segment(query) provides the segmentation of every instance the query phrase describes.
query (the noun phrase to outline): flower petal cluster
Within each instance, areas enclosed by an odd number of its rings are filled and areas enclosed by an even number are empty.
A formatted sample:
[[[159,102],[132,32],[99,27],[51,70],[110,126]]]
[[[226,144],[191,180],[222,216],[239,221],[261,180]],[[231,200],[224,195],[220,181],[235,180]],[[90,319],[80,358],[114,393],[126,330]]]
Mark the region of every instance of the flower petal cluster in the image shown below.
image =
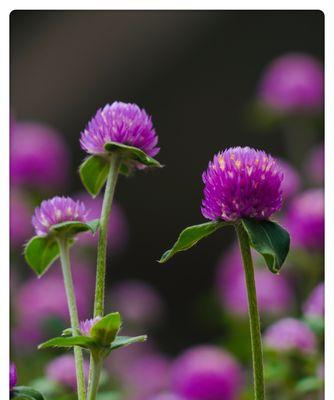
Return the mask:
[[[91,328],[102,318],[99,316],[91,319],[87,319],[80,322],[79,329],[82,335],[86,336],[90,336],[90,334]]]
[[[36,208],[32,219],[32,223],[38,236],[45,236],[49,233],[52,226],[63,222],[74,221],[86,222],[87,212],[85,206],[82,202],[74,200],[68,197],[59,197],[57,196],[51,199],[43,201],[40,206]]]
[[[158,140],[151,118],[144,109],[141,109],[135,104],[119,102],[114,102],[98,110],[96,114],[90,121],[81,135],[80,142],[83,149],[90,154],[101,154],[105,153],[104,145],[110,141],[131,146],[136,147],[143,151],[148,155],[153,157],[158,153],[160,149],[156,147]]]
[[[262,151],[247,147],[234,147],[218,153],[210,163],[207,170],[203,173],[202,177],[204,184],[204,198],[202,202],[202,212],[203,216],[211,220],[235,221],[241,218],[247,217],[261,220],[269,218],[273,213],[279,210],[282,204],[282,185],[283,175],[276,161],[269,155]]]

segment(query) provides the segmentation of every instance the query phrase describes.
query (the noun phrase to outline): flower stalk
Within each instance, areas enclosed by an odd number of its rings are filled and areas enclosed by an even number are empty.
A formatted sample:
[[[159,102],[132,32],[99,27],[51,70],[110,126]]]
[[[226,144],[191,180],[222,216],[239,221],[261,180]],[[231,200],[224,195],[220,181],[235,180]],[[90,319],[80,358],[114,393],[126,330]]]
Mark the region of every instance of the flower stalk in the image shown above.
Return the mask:
[[[255,400],[264,400],[265,398],[264,376],[263,363],[263,356],[261,334],[259,313],[258,308],[253,264],[248,236],[240,222],[235,224],[235,227],[237,234],[244,267],[245,276],[247,291],[250,328],[252,357],[253,369],[254,389]]]
[[[91,356],[90,367],[90,379],[88,387],[88,394],[87,399],[90,400],[95,400],[98,392],[99,383],[102,369],[103,359],[102,357],[97,357]]]
[[[70,263],[69,250],[69,243],[67,238],[62,238],[60,237],[57,239],[60,251],[60,257],[63,276],[67,299],[72,331],[74,336],[78,332],[79,326],[79,322],[77,309],[74,289]],[[75,362],[76,368],[77,384],[78,400],[86,400],[86,396],[85,381],[83,365],[83,356],[82,351],[79,347],[75,346],[74,349]]]

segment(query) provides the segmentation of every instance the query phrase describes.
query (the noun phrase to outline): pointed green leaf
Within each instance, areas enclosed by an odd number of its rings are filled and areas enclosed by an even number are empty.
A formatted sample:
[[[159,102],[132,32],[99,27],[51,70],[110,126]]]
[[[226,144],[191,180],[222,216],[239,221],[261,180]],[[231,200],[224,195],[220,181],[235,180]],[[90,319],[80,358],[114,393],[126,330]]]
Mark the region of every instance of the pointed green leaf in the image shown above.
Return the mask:
[[[113,342],[112,341],[111,348],[109,349],[113,350],[126,346],[133,344],[133,343],[144,342],[147,340],[147,335],[142,335],[140,336],[133,337],[123,336],[117,336]]]
[[[263,256],[270,271],[274,273],[278,273],[284,262],[289,251],[290,243],[290,237],[287,231],[275,222],[267,220],[258,221],[249,219],[241,219],[242,223],[245,230],[248,235],[251,246]]]
[[[90,348],[95,346],[96,345],[95,341],[91,337],[85,336],[72,336],[70,337],[64,336],[60,337],[53,338],[43,343],[38,346],[38,349],[44,349],[52,347],[65,348],[73,347],[74,346],[78,346],[89,349]]]
[[[30,387],[24,386],[16,386],[11,392],[11,397],[9,397],[13,400],[44,400],[44,399],[43,395],[34,389]]]
[[[195,245],[199,241],[204,238],[210,235],[218,229],[228,224],[227,223],[215,221],[211,222],[205,223],[204,224],[196,225],[188,227],[182,231],[173,247],[169,250],[164,253],[159,261],[161,263],[168,261],[174,254],[178,252],[187,250]]]
[[[79,174],[82,182],[84,186],[91,196],[96,197],[104,185],[106,181],[108,175],[109,169],[110,164],[107,158],[97,155],[86,158],[79,168]]]
[[[156,160],[148,155],[137,147],[129,146],[124,144],[113,142],[109,142],[104,145],[105,150],[109,152],[118,151],[124,155],[124,159],[130,159],[138,162],[146,166],[151,167],[162,167],[162,165]]]
[[[121,326],[121,318],[119,313],[115,312],[107,315],[100,320],[92,326],[90,333],[91,336],[95,341],[103,346],[109,346],[114,340]]]
[[[51,233],[53,232],[60,233],[64,233],[69,236],[72,236],[78,233],[83,232],[90,231],[94,234],[95,234],[99,226],[99,219],[96,219],[88,222],[72,221],[68,221],[57,224],[52,226]]]
[[[38,276],[42,276],[50,266],[59,256],[59,249],[58,245],[54,239],[50,237],[43,237],[35,236],[27,243],[24,249],[24,255],[26,260],[28,264],[35,272]]]

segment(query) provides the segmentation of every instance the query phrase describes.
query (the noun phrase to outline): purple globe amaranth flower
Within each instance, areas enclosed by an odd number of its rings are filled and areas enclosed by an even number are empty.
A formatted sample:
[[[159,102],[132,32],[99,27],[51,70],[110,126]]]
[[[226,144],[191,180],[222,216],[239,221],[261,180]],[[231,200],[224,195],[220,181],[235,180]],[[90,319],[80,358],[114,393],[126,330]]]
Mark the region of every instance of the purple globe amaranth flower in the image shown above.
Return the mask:
[[[274,159],[263,151],[256,150],[248,147],[237,147],[228,149],[215,155],[213,161],[210,162],[207,170],[203,173],[202,178],[205,186],[204,191],[204,198],[202,202],[202,213],[204,217],[213,220],[235,221],[241,218],[248,217],[258,219],[267,219],[276,211],[280,209],[282,202],[282,185],[283,175],[278,165]]]
[[[242,260],[238,249],[235,245],[228,254],[223,257],[218,266],[217,285],[218,296],[224,306],[229,312],[242,316],[246,316],[248,311],[248,304]],[[257,267],[255,270],[255,277],[257,294],[259,310],[264,314],[269,315],[275,315],[280,314],[289,309],[294,302],[291,286],[282,274],[278,275],[274,275],[266,269]],[[253,251],[253,257],[256,265],[259,258]]]
[[[172,367],[171,378],[171,386],[173,391],[189,400],[235,400],[238,396],[241,390],[243,378],[241,368],[235,359],[225,351],[217,347],[211,346],[198,346],[187,350],[177,359]]]
[[[311,353],[315,351],[316,347],[316,338],[314,334],[306,324],[294,318],[286,318],[280,320],[269,327],[264,334],[264,341],[265,345],[278,351],[286,351],[297,350],[303,353]]]
[[[324,180],[325,157],[324,150],[324,144],[322,143],[312,149],[307,159],[304,167],[306,174],[314,184],[323,184]]]
[[[61,135],[53,129],[45,125],[37,123],[27,123],[15,122],[11,130],[10,167],[10,174],[12,183],[18,184],[22,184],[39,188],[51,189],[63,186],[67,179],[69,166],[69,153],[65,143]]]
[[[112,206],[112,210],[109,221],[108,236],[108,245],[112,251],[121,251],[125,247],[128,237],[128,225],[126,217],[123,210],[119,204],[114,201]],[[84,192],[78,196],[78,200],[82,201],[85,204],[86,208],[89,212],[89,216],[92,220],[100,218],[102,204],[103,200],[101,196],[94,198]],[[98,239],[98,235],[93,235],[90,231],[80,234],[79,243],[86,246],[96,246]]]
[[[294,198],[289,207],[283,223],[287,228],[290,233],[292,246],[297,247],[303,247],[313,249],[322,249],[324,245],[324,193],[323,189],[310,189],[305,191]]]
[[[31,223],[31,208],[29,203],[24,193],[17,188],[12,188],[11,192],[10,201],[10,239],[12,247],[17,247],[21,246],[27,240],[31,234],[32,230]]]
[[[47,378],[64,386],[76,390],[77,385],[75,364],[75,360],[73,354],[66,354],[58,357],[54,359],[47,365],[46,370],[46,374]],[[83,364],[84,374],[87,381],[89,367],[88,361],[84,359]]]
[[[161,318],[164,313],[164,306],[158,292],[150,285],[144,282],[133,280],[134,281],[125,281],[118,284],[111,289],[111,298],[113,306],[116,309],[120,312],[127,325],[131,324],[145,327],[154,324]]]
[[[118,102],[106,105],[103,109],[99,109],[96,114],[91,120],[81,134],[80,142],[83,149],[90,154],[101,154],[105,153],[104,145],[110,141],[131,146],[136,147],[145,152],[149,156],[153,157],[158,153],[160,149],[156,147],[158,140],[151,118],[144,109],[140,109],[136,104]]]
[[[87,212],[84,204],[79,201],[75,201],[68,197],[59,197],[57,196],[51,199],[43,201],[40,206],[36,208],[32,221],[33,225],[38,236],[46,236],[49,232],[52,226],[63,222],[74,221],[86,222]]]
[[[312,318],[315,317],[319,318],[323,318],[324,316],[324,283],[322,282],[313,290],[303,306],[303,311],[305,316]]]
[[[284,177],[282,184],[283,198],[286,199],[290,198],[297,193],[300,188],[301,184],[301,181],[300,176],[296,169],[291,166],[290,164],[285,161],[281,159],[278,159],[279,168],[280,167]]]
[[[9,379],[9,387],[11,391],[17,383],[17,374],[16,367],[14,363],[12,363],[10,364]]]
[[[309,55],[296,53],[284,55],[274,60],[267,68],[260,83],[258,94],[260,101],[265,105],[275,111],[282,112],[315,111],[318,110],[323,106],[324,96],[324,76],[322,63]]]
[[[92,327],[99,321],[101,320],[101,317],[100,316],[90,319],[88,319],[81,321],[79,325],[79,329],[82,335],[86,336],[90,336],[90,332]]]

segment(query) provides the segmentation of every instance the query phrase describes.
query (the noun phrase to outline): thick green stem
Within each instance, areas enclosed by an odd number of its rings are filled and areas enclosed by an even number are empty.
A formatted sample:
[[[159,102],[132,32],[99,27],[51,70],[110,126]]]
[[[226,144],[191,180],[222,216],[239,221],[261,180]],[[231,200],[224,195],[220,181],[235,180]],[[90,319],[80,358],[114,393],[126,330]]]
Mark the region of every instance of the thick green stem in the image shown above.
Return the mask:
[[[263,367],[263,357],[261,336],[260,321],[257,300],[254,273],[254,268],[250,248],[249,239],[242,225],[237,223],[236,229],[243,261],[248,298],[249,319],[250,323],[251,344],[253,367],[254,388],[255,400],[264,400],[265,398],[264,378]]]
[[[73,331],[73,335],[75,335],[79,328],[79,322],[74,289],[72,276],[71,272],[69,252],[69,246],[68,239],[64,238],[64,239],[59,238],[58,241],[60,252],[61,265],[66,293],[71,324]],[[82,351],[79,347],[75,346],[74,348],[75,364],[76,368],[77,384],[78,400],[85,400],[86,398],[85,380],[83,366],[83,358]]]
[[[109,221],[113,199],[121,162],[121,156],[114,152],[111,156],[108,176],[104,196],[100,219],[99,234],[97,258],[96,282],[94,308],[94,317],[103,316],[104,312],[104,303],[105,281],[107,246],[107,240]]]
[[[87,400],[95,400],[98,392],[100,377],[102,369],[103,359],[96,359],[95,357],[91,356],[90,367],[90,379],[88,389],[88,395]]]

